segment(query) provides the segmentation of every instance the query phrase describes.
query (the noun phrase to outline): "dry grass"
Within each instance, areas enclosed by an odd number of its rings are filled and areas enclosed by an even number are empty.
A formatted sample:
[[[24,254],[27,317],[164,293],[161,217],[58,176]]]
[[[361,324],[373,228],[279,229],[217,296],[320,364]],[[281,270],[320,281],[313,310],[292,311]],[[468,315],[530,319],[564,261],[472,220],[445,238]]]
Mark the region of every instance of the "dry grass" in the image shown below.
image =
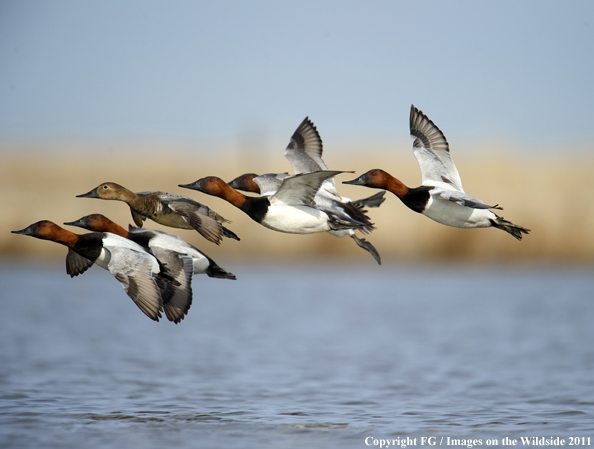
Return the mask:
[[[60,223],[77,219],[89,213],[102,213],[124,226],[132,221],[125,203],[74,198],[105,181],[117,182],[135,191],[164,190],[183,194],[205,203],[234,223],[228,226],[242,238],[241,242],[226,240],[219,248],[192,231],[174,230],[149,222],[147,226],[175,233],[203,250],[222,264],[228,258],[320,258],[373,260],[348,238],[338,239],[326,234],[302,236],[277,233],[263,228],[223,200],[176,187],[208,175],[217,175],[229,180],[244,172],[286,171],[291,168],[281,153],[260,158],[235,150],[198,151],[121,148],[50,151],[4,148],[0,156],[0,189],[4,201],[0,226],[0,256],[63,257],[66,249],[52,243],[10,234],[11,230],[21,229],[42,218]],[[384,261],[397,260],[536,261],[594,262],[594,203],[591,198],[589,185],[594,167],[594,158],[589,156],[535,158],[516,152],[485,149],[473,152],[458,150],[455,159],[467,192],[491,204],[498,203],[506,209],[500,215],[513,222],[533,230],[521,243],[504,232],[494,229],[463,230],[445,227],[409,210],[392,194],[386,194],[387,200],[379,209],[370,209],[370,216],[378,228],[367,237],[379,251]],[[330,168],[353,169],[359,174],[369,169],[383,167],[408,185],[417,186],[421,179],[412,152],[398,151],[387,146],[361,152],[348,148],[339,155],[326,152],[325,158]],[[361,187],[340,185],[340,193],[354,199],[366,197],[378,191]],[[339,182],[353,177],[349,174],[337,177]]]

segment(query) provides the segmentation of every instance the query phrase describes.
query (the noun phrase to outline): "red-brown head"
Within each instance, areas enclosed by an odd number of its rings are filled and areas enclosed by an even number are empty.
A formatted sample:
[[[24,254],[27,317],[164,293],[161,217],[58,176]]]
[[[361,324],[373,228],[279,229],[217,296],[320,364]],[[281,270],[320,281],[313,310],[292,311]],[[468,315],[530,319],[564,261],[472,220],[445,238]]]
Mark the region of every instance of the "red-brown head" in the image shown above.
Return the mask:
[[[344,181],[343,184],[359,185],[368,187],[373,188],[378,188],[385,189],[389,179],[393,177],[381,169],[374,169],[370,170],[359,177],[353,180],[349,181]]]
[[[77,235],[69,231],[64,229],[52,222],[47,220],[41,220],[19,231],[11,231],[12,233],[31,236],[40,239],[53,241],[70,246],[78,239]]]
[[[232,181],[227,184],[234,189],[260,194],[260,187],[252,180],[259,175],[252,173],[246,173],[232,180]]]
[[[91,214],[72,222],[65,222],[64,225],[75,226],[95,232],[109,232],[122,235],[122,230],[124,236],[128,234],[125,230],[102,214]]]
[[[200,179],[192,183],[184,185],[179,185],[179,187],[186,188],[199,191],[211,195],[225,198],[225,192],[229,187],[221,178],[214,176],[209,176]]]

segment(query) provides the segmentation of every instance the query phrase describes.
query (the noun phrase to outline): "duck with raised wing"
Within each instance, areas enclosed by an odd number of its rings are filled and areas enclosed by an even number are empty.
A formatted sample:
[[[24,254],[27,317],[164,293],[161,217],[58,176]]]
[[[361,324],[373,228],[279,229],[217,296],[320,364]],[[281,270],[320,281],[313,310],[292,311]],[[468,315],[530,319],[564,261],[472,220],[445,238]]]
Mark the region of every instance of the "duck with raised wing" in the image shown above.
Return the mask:
[[[280,187],[274,194],[257,197],[249,197],[234,189],[218,177],[210,176],[198,180],[190,184],[180,185],[181,187],[195,190],[224,199],[244,212],[255,221],[268,228],[280,232],[298,234],[306,234],[353,228],[362,229],[368,227],[367,224],[327,211],[321,211],[313,200],[324,180],[344,172],[338,171],[319,171],[285,178]]]
[[[491,206],[465,193],[458,171],[450,155],[449,145],[443,133],[431,120],[413,105],[411,109],[409,123],[410,133],[413,138],[413,151],[421,170],[422,182],[420,187],[410,188],[393,176],[381,169],[370,170],[357,178],[343,183],[387,190],[393,193],[408,207],[414,211],[420,213],[441,224],[461,228],[479,228],[494,227],[506,231],[518,240],[522,239],[523,234],[528,234],[531,230],[507,221],[489,209],[503,209],[497,205]]]
[[[138,227],[142,227],[144,221],[148,218],[162,225],[182,229],[194,229],[208,240],[219,245],[224,237],[240,240],[235,234],[221,225],[228,221],[208,207],[187,197],[167,192],[155,191],[135,193],[120,185],[112,182],[106,182],[84,194],[76,196],[80,198],[95,198],[107,200],[116,200],[126,202],[130,208],[134,222]]]
[[[352,220],[367,224],[364,228],[358,227],[357,229],[364,233],[369,233],[374,229],[364,207],[379,207],[384,200],[384,192],[356,201],[341,196],[337,193],[334,177],[325,180],[315,196],[314,200],[317,208],[323,211],[339,216],[345,221]],[[306,117],[293,134],[284,154],[292,165],[295,175],[327,170],[328,168],[322,159],[323,146],[321,138],[313,122]],[[232,180],[231,185],[243,190],[270,196],[277,190],[287,174],[270,174],[259,176],[255,182],[256,174],[248,173]],[[337,237],[341,238],[347,235],[352,238],[357,245],[370,253],[379,265],[381,263],[381,259],[375,247],[365,239],[357,237],[354,227],[349,229],[344,228],[339,230],[329,230],[328,232]]]
[[[161,266],[155,257],[148,253],[138,244],[120,236],[104,232],[79,235],[62,228],[51,221],[43,220],[30,225],[26,228],[12,233],[31,236],[39,239],[48,240],[64,245],[70,249],[67,258],[67,270],[72,276],[84,272],[90,265],[95,264],[109,271],[122,285],[127,294],[143,312],[154,321],[158,321],[161,316],[163,301],[158,284],[158,280],[174,281],[169,275],[164,273]],[[70,264],[77,265],[76,274],[72,274]]]
[[[280,187],[284,179],[290,176],[285,173],[272,173],[259,176],[252,173],[239,176],[228,184],[235,189],[259,194],[263,196],[269,196],[274,194]],[[352,212],[347,216],[350,218],[359,219],[370,226],[367,228],[363,228],[363,233],[373,229],[372,225],[362,209],[362,206],[348,203],[338,206],[338,203],[326,199],[318,192],[314,198],[317,207],[322,210],[329,209],[329,212],[337,212],[344,217],[347,212]],[[349,235],[356,243],[360,247],[366,250],[373,256],[377,263],[381,265],[381,258],[374,246],[365,239],[357,237],[353,229],[343,229],[339,230],[330,230],[326,232],[339,238]],[[318,202],[319,196],[322,207]]]

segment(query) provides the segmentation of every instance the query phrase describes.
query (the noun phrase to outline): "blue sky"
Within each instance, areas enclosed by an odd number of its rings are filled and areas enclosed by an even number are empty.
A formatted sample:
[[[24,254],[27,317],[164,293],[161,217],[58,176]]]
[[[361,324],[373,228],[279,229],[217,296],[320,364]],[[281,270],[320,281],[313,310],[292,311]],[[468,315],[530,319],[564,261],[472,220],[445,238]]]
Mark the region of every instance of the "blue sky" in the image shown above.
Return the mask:
[[[24,143],[59,144],[167,143],[192,147],[233,146],[244,138],[284,144],[301,120],[308,115],[317,125],[325,142],[408,142],[408,116],[411,102],[420,108],[444,131],[449,141],[462,145],[504,141],[531,150],[562,147],[571,150],[592,148],[594,115],[594,1],[298,1],[111,1],[5,1],[0,2],[0,144]]]

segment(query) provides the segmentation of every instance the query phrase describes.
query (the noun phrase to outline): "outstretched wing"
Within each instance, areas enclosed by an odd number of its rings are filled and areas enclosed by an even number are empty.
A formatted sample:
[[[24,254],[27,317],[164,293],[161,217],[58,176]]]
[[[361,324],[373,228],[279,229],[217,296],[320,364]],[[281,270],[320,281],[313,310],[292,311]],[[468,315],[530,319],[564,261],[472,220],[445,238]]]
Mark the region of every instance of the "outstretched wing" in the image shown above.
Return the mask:
[[[292,206],[302,205],[316,208],[314,199],[317,193],[324,181],[344,172],[340,171],[325,170],[308,173],[304,173],[289,177],[285,179],[278,190],[270,199],[271,202],[279,201]]]
[[[316,171],[329,170],[322,158],[323,146],[321,138],[313,123],[307,116],[294,133],[284,153],[285,157],[288,159],[292,166],[295,174],[308,173]],[[329,178],[324,183],[322,189],[328,197],[335,201],[339,201],[343,199],[337,193],[334,178]]]
[[[267,174],[261,175],[253,178],[253,180],[259,187],[261,196],[270,196],[277,192],[282,184],[283,180],[290,176],[284,174],[278,173],[269,173]]]
[[[127,294],[148,317],[156,321],[161,317],[161,311],[163,303],[161,295],[156,281],[153,277],[153,267],[156,262],[150,254],[132,249],[106,245],[104,239],[104,249],[110,252],[110,258],[107,268],[122,285]]]
[[[313,123],[306,117],[293,134],[288,145],[285,150],[284,155],[292,165],[295,174],[324,170],[328,169],[322,158],[323,146],[319,133]]]
[[[459,174],[455,165],[450,156],[449,145],[444,135],[438,127],[425,115],[412,104],[410,115],[410,133],[413,138],[413,151],[420,167],[423,185],[439,185],[449,189],[453,189],[464,192]]]
[[[168,319],[176,323],[180,322],[188,312],[192,302],[192,292],[191,283],[194,266],[192,258],[169,249],[151,245],[151,250],[154,255],[166,268],[168,274],[172,276],[180,285],[173,285],[163,281],[160,288],[163,300],[163,308]]]

